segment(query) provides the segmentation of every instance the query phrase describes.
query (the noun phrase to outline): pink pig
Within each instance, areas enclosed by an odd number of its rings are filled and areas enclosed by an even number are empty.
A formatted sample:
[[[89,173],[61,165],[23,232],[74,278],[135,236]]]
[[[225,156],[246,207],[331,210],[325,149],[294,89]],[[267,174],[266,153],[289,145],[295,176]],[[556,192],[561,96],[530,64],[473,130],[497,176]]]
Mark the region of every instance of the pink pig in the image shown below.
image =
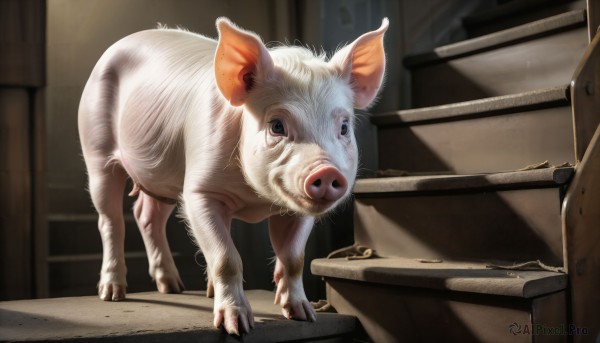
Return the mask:
[[[98,290],[101,299],[117,301],[125,298],[127,282],[124,254],[124,222],[122,210],[122,197],[128,176],[134,183],[134,214],[145,243],[149,261],[149,272],[161,293],[180,293],[183,287],[166,239],[165,224],[177,202],[207,262],[208,296],[214,296],[214,325],[234,334],[249,332],[254,323],[252,311],[243,291],[242,262],[230,236],[230,224],[233,217],[252,223],[269,218],[269,233],[276,256],[274,279],[277,288],[275,298],[287,318],[314,321],[316,316],[304,293],[302,279],[304,248],[315,219],[348,199],[357,171],[358,157],[353,128],[355,124],[353,108],[366,108],[373,102],[381,86],[385,67],[383,36],[389,24],[386,18],[378,30],[367,33],[339,51],[328,61],[304,48],[285,46],[268,50],[256,34],[238,28],[227,19],[221,17],[216,23],[219,33],[217,41],[187,31],[168,29],[142,31],[123,38],[107,50],[96,65],[84,89],[79,109],[79,133],[88,174],[91,197],[99,216],[99,229],[103,245],[103,259]]]

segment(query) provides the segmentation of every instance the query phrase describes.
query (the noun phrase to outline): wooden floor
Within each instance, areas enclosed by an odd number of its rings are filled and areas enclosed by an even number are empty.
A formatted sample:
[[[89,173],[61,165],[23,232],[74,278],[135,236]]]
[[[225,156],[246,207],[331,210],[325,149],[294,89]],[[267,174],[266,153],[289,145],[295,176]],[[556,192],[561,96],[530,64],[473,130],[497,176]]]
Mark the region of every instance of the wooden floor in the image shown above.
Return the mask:
[[[206,297],[204,292],[193,291],[182,294],[171,295],[154,292],[129,294],[125,302],[104,302],[93,296],[0,302],[0,341],[58,341],[147,342],[151,341],[170,342],[240,342],[239,338],[227,336],[222,330],[215,329],[212,325],[212,314],[213,300]],[[342,342],[353,332],[355,325],[355,317],[330,313],[321,313],[317,315],[317,321],[313,323],[288,320],[283,317],[279,305],[273,305],[274,293],[261,290],[246,291],[252,307],[256,322],[253,331],[243,337],[243,342],[271,342],[304,341]]]

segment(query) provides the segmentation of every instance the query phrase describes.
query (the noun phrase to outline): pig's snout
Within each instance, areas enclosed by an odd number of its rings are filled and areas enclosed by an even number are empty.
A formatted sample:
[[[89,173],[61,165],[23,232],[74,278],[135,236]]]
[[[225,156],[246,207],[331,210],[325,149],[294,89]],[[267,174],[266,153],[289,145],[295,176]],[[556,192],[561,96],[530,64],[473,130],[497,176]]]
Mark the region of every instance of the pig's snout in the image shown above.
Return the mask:
[[[343,197],[346,193],[348,187],[348,183],[346,179],[336,167],[327,166],[319,169],[311,173],[305,180],[304,187],[305,192],[308,197],[314,200],[323,200],[329,202],[333,202]]]

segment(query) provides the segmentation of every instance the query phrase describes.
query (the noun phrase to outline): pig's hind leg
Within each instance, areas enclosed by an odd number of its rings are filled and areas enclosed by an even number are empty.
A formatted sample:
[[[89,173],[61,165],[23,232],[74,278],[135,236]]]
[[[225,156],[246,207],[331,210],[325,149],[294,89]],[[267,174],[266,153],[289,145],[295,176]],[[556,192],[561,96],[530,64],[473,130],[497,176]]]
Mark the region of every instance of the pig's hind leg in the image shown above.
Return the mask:
[[[113,128],[113,117],[117,94],[116,87],[117,81],[113,72],[96,67],[83,92],[79,110],[78,123],[80,139],[89,179],[89,190],[93,204],[99,216],[98,225],[103,247],[103,254],[98,293],[101,299],[109,301],[117,301],[125,298],[127,284],[124,251],[125,225],[123,215],[123,196],[128,175],[124,169],[114,157],[114,152],[118,150]]]
[[[100,232],[103,248],[103,257],[98,288],[98,294],[102,300],[111,301],[119,301],[125,298],[127,284],[126,279],[127,270],[125,265],[124,248],[125,228],[123,214],[123,194],[128,174],[117,164],[107,164],[105,159],[93,159],[86,155],[86,161],[89,177],[89,189],[93,203],[99,215],[98,228]]]
[[[166,224],[169,217],[175,206],[173,205],[164,203],[140,191],[139,196],[134,206],[134,215],[143,239],[147,253],[149,262],[149,273],[152,278],[156,282],[157,288],[161,293],[180,293],[184,290],[184,286],[181,280],[169,247],[166,234]]]

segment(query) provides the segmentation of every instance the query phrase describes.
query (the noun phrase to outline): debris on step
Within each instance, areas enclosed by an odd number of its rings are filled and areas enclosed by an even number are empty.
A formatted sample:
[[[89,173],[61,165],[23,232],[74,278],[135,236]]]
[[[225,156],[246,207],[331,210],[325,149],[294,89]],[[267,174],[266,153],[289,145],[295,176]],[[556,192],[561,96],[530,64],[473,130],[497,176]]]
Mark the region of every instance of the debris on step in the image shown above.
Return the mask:
[[[512,265],[496,265],[494,264],[486,265],[486,268],[494,269],[511,270],[543,270],[553,272],[561,273],[565,273],[565,269],[562,267],[558,267],[550,266],[546,265],[539,260],[534,261],[530,261],[518,264]]]
[[[558,168],[573,167],[572,163],[566,162],[559,165],[553,165],[555,166],[550,165],[548,161],[547,160],[541,163],[539,163],[533,164],[520,169],[515,170],[518,171],[524,171],[541,169],[552,168]]]
[[[421,263],[443,263],[443,260],[439,259],[431,259],[417,258],[415,260]]]
[[[449,172],[413,172],[405,170],[393,169],[387,169],[383,170],[378,170],[376,174],[376,178],[398,177],[421,176],[453,175],[453,173]],[[520,169],[503,171],[504,173],[509,172],[515,172],[535,170],[543,169],[558,168],[565,168],[574,167],[574,165],[568,162],[556,165],[550,165],[549,161],[546,161],[529,165]]]
[[[319,300],[316,302],[311,302],[312,305],[315,311],[320,313],[325,312],[335,312],[333,308],[330,303],[326,300]]]
[[[342,248],[334,251],[330,253],[327,257],[328,259],[335,258],[340,258],[345,257],[346,260],[352,260],[367,259],[371,258],[378,257],[375,250],[358,244],[354,244],[354,245]]]
[[[411,172],[406,170],[390,169],[384,170],[378,170],[375,176],[379,178],[394,177],[420,176],[426,176],[447,175],[452,175],[452,173],[448,171],[442,172],[443,171],[421,172]]]

